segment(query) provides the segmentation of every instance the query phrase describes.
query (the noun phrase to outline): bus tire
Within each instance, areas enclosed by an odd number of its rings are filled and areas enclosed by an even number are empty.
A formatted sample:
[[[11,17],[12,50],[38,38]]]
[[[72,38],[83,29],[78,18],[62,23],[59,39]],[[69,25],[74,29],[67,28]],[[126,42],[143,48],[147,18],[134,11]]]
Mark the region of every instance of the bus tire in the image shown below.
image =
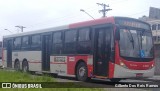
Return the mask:
[[[20,64],[18,60],[15,62],[14,69],[17,71],[21,70],[20,69]]]
[[[24,72],[28,72],[29,71],[28,62],[26,61],[25,60],[22,64],[22,71]]]
[[[114,82],[118,82],[122,79],[118,78],[113,78],[111,79],[110,80],[110,81]]]
[[[88,75],[88,70],[86,64],[84,62],[80,62],[77,67],[76,70],[76,79],[80,81],[88,81],[89,80]]]
[[[35,71],[29,71],[30,74],[34,75],[35,73]]]
[[[54,76],[52,77],[57,78],[58,76],[59,75],[55,73],[51,73],[51,76]]]

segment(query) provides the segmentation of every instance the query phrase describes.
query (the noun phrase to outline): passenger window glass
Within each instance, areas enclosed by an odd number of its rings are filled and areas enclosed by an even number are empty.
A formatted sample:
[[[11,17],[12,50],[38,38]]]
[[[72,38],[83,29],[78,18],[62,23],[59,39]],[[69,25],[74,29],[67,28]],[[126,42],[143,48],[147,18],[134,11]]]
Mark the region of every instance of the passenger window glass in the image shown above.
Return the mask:
[[[37,45],[38,47],[41,43],[41,39],[40,35],[33,35],[31,39],[33,40],[31,42],[32,46],[36,46]]]
[[[90,35],[90,31],[89,28],[83,28],[85,29],[80,29],[79,32],[79,41],[86,41],[90,40],[89,35]]]
[[[21,46],[21,37],[18,37],[14,39],[14,47],[15,49],[19,49]]]
[[[76,41],[76,35],[77,33],[76,32],[78,31],[74,30],[69,30],[71,31],[66,31],[65,34],[65,43],[74,42]]]
[[[23,48],[24,46],[28,46],[29,44],[29,37],[28,36],[24,36],[22,39],[22,44]]]
[[[61,43],[62,41],[61,36],[61,32],[57,32],[53,34],[53,43]]]

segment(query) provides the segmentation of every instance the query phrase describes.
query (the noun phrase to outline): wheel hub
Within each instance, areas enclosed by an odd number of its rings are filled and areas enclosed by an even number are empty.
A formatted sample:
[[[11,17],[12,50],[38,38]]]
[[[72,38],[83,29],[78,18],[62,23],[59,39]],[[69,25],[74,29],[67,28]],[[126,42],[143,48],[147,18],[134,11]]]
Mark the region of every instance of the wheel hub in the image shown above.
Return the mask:
[[[85,74],[85,68],[83,67],[82,66],[79,70],[79,74],[82,78]]]

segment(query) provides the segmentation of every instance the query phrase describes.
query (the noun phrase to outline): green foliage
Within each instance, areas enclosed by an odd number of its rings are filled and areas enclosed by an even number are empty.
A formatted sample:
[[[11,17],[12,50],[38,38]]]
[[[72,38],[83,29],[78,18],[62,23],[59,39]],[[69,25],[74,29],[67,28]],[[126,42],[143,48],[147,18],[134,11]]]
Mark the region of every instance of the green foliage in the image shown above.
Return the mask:
[[[27,73],[24,73],[16,71],[10,71],[0,70],[0,82],[56,82],[56,80],[52,77],[51,77],[48,75],[36,76],[38,75],[31,75]],[[74,87],[72,88],[41,88],[43,89],[39,88],[34,88],[34,89],[32,88],[28,89],[30,88],[25,89],[27,88],[17,89],[19,88],[6,89],[2,89],[1,87],[0,91],[102,91],[102,89],[98,88],[73,88],[76,87],[80,87],[82,86],[77,86],[77,83],[76,85],[72,83],[71,84],[67,84],[71,87]],[[54,87],[58,87],[58,83],[57,86]]]
[[[0,70],[0,75],[1,73],[0,78],[0,82],[54,82],[55,81],[54,78],[52,78],[48,76],[44,75],[45,76],[39,76],[31,75],[27,73],[23,73],[18,71],[10,71]]]

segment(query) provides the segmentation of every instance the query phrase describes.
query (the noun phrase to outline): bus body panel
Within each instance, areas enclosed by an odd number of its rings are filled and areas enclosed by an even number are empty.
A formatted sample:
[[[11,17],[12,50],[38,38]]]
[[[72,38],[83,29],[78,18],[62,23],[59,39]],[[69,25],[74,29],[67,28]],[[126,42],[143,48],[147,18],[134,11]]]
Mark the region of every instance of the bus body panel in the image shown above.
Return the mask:
[[[88,75],[89,77],[93,75],[92,72],[93,74],[93,67],[92,62],[93,64],[92,56],[90,55],[85,55],[81,56],[82,55],[78,56],[50,56],[51,61],[50,62],[50,72],[53,73],[57,73],[59,75],[63,75],[63,76],[67,75],[65,76],[72,75],[70,76],[75,75],[76,68],[76,64],[81,61],[84,61],[87,65],[88,71]]]
[[[133,70],[126,68],[123,67],[119,65],[115,64],[115,66],[114,70],[115,68],[114,73],[114,77],[112,78],[130,78],[143,77],[152,77],[154,75],[154,71],[155,67],[151,68],[152,69],[142,70]],[[140,75],[140,76],[137,75],[141,74]]]
[[[109,77],[107,78],[113,78],[114,76],[115,64],[113,62],[109,62]]]
[[[147,70],[151,68],[154,64],[154,61],[146,62],[136,62],[128,60],[125,60],[122,58],[121,57],[119,61],[124,63],[124,64],[128,69],[135,70]]]
[[[7,67],[7,50],[3,49],[3,58],[2,59],[4,67]]]
[[[67,56],[50,56],[50,71],[51,73],[55,73],[59,75],[67,75]]]
[[[29,65],[27,66],[29,66],[29,70],[32,71],[42,71],[41,68],[41,54],[42,56],[41,51],[13,51],[12,54],[12,60],[13,64],[12,67],[14,67],[15,62],[16,58],[20,63],[20,69],[22,69],[22,63],[24,60],[28,61]]]

